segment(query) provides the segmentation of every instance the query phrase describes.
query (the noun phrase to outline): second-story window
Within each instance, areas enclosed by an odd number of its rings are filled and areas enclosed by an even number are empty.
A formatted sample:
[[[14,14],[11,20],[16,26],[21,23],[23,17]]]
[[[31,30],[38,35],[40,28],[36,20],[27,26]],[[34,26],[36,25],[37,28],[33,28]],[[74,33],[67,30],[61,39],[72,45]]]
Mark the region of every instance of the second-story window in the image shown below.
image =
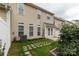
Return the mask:
[[[41,15],[39,13],[37,16],[38,19],[41,19]]]
[[[47,16],[47,19],[50,20],[50,18],[51,17]]]
[[[19,3],[18,7],[19,11],[19,13],[22,17],[24,14],[24,4],[20,3]]]

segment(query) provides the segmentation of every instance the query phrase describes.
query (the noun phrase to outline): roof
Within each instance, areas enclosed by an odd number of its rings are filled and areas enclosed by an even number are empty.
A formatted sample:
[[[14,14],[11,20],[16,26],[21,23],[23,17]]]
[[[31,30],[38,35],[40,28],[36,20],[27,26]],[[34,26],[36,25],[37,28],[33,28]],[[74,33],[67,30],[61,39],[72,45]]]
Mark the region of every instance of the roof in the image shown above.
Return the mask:
[[[79,22],[79,20],[73,20],[71,21]]]
[[[24,3],[27,5],[40,10],[52,15],[53,15],[55,14],[51,12],[38,6],[34,4],[30,3]]]
[[[55,16],[53,17],[56,19],[64,22],[67,21],[59,17]]]
[[[69,21],[66,20],[65,23],[70,24],[75,24],[73,22]]]

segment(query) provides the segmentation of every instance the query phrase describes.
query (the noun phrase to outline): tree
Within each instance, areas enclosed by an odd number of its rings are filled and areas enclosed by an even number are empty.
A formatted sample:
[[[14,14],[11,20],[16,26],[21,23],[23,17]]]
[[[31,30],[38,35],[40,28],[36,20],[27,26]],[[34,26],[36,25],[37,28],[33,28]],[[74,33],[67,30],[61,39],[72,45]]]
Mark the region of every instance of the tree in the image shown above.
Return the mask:
[[[77,55],[75,56],[79,55],[79,27],[78,27],[75,25],[69,25],[65,24],[62,28],[60,32],[61,32],[60,36],[59,47],[58,45],[59,54],[57,55],[61,55],[70,56]]]

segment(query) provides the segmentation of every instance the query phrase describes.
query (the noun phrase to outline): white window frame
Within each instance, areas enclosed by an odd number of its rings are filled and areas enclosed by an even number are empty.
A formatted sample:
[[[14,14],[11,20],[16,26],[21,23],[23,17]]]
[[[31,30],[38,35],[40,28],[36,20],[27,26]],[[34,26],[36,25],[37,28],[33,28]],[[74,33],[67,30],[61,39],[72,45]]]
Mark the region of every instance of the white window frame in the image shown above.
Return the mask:
[[[18,10],[19,15],[23,16],[24,14],[24,8],[24,4],[23,3],[19,3],[18,6]],[[21,11],[22,9],[23,11],[22,11],[21,12],[19,8],[22,8]]]

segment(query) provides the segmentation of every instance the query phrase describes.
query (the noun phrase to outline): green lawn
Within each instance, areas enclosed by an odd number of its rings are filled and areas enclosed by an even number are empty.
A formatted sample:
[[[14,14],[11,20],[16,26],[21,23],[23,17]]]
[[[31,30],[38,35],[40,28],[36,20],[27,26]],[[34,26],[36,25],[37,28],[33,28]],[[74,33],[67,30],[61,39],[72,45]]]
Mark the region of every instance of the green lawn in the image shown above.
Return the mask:
[[[56,41],[54,44],[54,42],[50,45],[46,46],[35,49],[32,50],[31,53],[36,56],[47,56],[51,55],[49,52],[49,51],[57,46],[57,45]]]
[[[32,39],[34,40],[29,40],[24,43],[20,42],[13,42],[10,49],[8,53],[8,56],[24,56],[24,52],[22,48],[24,46],[26,46],[30,44],[35,43],[46,41],[50,41],[51,43],[51,40],[45,39]],[[56,47],[57,47],[57,42],[52,41],[52,44],[41,47],[36,48],[31,50],[30,51],[33,56],[47,56],[51,55],[49,52],[50,50]]]

